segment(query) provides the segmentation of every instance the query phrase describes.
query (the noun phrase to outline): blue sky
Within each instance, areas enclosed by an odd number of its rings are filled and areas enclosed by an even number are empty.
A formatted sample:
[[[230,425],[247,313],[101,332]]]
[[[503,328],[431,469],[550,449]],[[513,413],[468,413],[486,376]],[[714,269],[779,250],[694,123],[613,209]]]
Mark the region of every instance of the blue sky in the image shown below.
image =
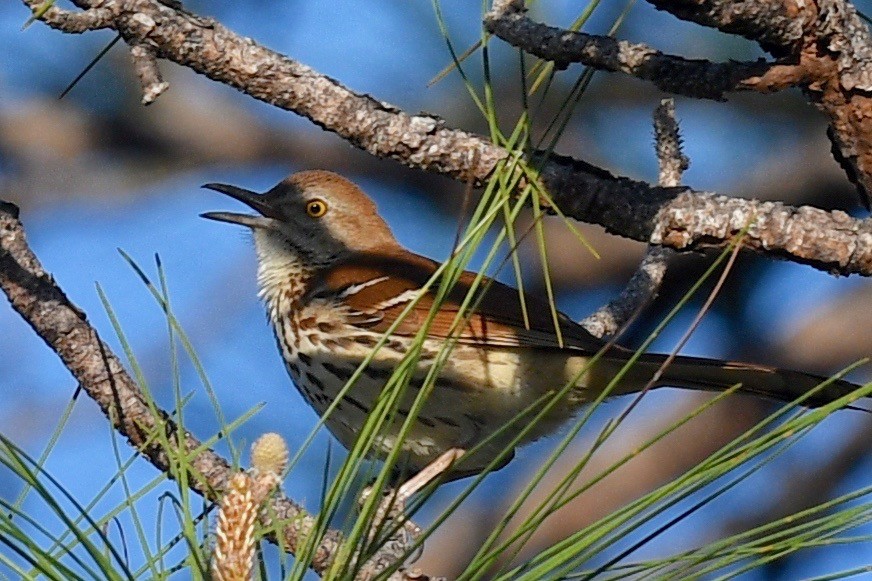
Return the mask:
[[[298,167],[291,158],[288,162],[190,168],[114,195],[71,197],[60,191],[42,201],[22,204],[29,241],[44,265],[118,353],[121,349],[95,288],[98,283],[106,293],[158,399],[171,406],[172,386],[165,323],[160,310],[116,249],[122,249],[154,276],[153,255],[159,254],[168,277],[175,312],[192,339],[227,417],[234,418],[259,405],[264,407],[235,436],[246,443],[265,431],[281,431],[294,451],[315,423],[315,416],[292,387],[279,360],[255,290],[253,249],[244,232],[198,218],[202,211],[233,208],[232,203],[198,187],[205,182],[227,182],[262,191]],[[352,2],[210,3],[188,2],[193,10],[212,13],[224,24],[347,84],[412,111],[425,110],[451,118],[459,112],[440,109],[461,87],[455,75],[430,90],[425,85],[449,61],[429,3]],[[693,187],[730,192],[766,163],[767,153],[789,147],[793,120],[775,113],[762,121],[744,108],[679,100],[679,114],[691,167],[685,178]],[[54,355],[6,305],[0,307],[0,430],[34,455],[40,452],[76,386]],[[53,97],[111,36],[106,33],[68,37],[38,24],[20,33],[27,11],[13,1],[0,7],[0,52],[13,58],[0,59],[0,110],[8,115],[32,100]],[[656,100],[638,100],[611,107],[580,107],[581,121],[568,134],[579,139],[562,145],[569,153],[585,156],[619,174],[651,180],[656,177],[649,117]],[[746,300],[756,325],[749,331],[761,344],[777,340],[800,313],[834,299],[866,281],[834,278],[801,266],[778,263]],[[77,402],[67,429],[46,466],[78,499],[87,500],[116,470],[107,424],[90,401]],[[420,193],[386,186],[376,175],[350,175],[372,194],[400,240],[418,252],[440,259],[450,250],[455,222],[430,206]],[[660,48],[700,57],[745,59],[758,56],[753,45],[689,26],[675,27],[673,19],[640,2],[622,32],[626,38],[654,43]],[[771,469],[645,548],[641,557],[667,554],[674,546],[693,546],[738,506],[748,510],[759,504],[760,490],[779,485],[777,471]],[[114,88],[133,81],[114,77],[117,68],[102,64],[69,96],[73,104],[99,116],[126,106]],[[322,467],[330,437],[322,432],[285,488],[288,494],[316,508]],[[836,548],[793,561],[788,578],[809,576],[869,563],[855,548]],[[186,411],[190,428],[204,438],[219,425],[192,365],[182,363],[182,385],[194,395]],[[442,3],[452,35],[461,50],[479,38],[478,3],[453,0]],[[525,473],[551,441],[525,448],[513,466],[492,477],[469,502],[482,505]],[[734,347],[723,341],[725,325],[717,314],[707,318],[685,351],[690,354],[729,357]],[[618,290],[612,286],[561,293],[560,307],[579,319]],[[827,439],[840,437],[857,419],[842,414],[811,437],[807,449],[783,460],[802,465],[804,455],[825,454]],[[314,131],[306,122],[240,95],[231,97],[258,119],[290,130]],[[652,418],[682,395],[670,393],[656,396],[639,410],[639,421]],[[658,341],[659,350],[671,349],[694,313],[682,316]],[[446,485],[423,516],[432,517],[459,489]],[[569,23],[578,7],[562,6],[545,15],[552,23]],[[607,4],[591,25],[593,31],[603,31],[619,9]],[[141,461],[130,471],[133,482],[145,483],[155,476],[152,468]],[[870,482],[868,461],[845,483],[858,487]],[[15,165],[0,150],[0,180],[15,174]],[[495,46],[495,58],[502,63],[512,58],[511,52]],[[15,485],[0,471],[0,488]],[[117,492],[104,502],[107,507],[121,499]],[[157,500],[146,514],[157,520]],[[127,58],[116,46],[116,58]],[[176,78],[193,75],[183,70]]]

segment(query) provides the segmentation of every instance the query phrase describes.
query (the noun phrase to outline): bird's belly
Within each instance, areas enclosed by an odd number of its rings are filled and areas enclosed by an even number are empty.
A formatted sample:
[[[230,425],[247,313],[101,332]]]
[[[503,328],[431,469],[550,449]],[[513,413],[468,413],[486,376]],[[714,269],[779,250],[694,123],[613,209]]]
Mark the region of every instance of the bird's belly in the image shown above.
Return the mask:
[[[457,345],[447,356],[439,357],[442,341],[426,341],[391,422],[375,444],[374,455],[384,456],[398,445],[398,435],[429,375],[436,377],[418,410],[416,417],[401,445],[411,469],[421,469],[449,448],[471,449],[496,433],[474,458],[467,458],[476,466],[461,469],[479,470],[498,455],[528,422],[516,419],[526,411],[528,419],[545,404],[544,393],[562,388],[568,371],[565,357],[553,358],[546,352],[533,360],[516,350]],[[302,333],[284,354],[288,371],[303,396],[322,418],[332,408],[324,423],[346,448],[350,448],[397,367],[406,357],[412,342],[406,338],[390,338],[373,356],[367,365],[358,370],[381,336],[376,334],[344,342],[339,336],[329,341]],[[521,440],[530,441],[550,432],[572,414],[571,407],[559,404]],[[349,379],[356,374],[355,382],[340,396]],[[433,365],[442,365],[437,374],[432,372]]]

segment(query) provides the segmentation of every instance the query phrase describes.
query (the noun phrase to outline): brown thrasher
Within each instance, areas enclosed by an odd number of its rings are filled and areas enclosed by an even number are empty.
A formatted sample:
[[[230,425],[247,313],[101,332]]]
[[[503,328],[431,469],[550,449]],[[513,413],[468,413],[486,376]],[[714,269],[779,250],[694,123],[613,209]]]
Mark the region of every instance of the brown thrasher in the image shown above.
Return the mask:
[[[371,199],[353,183],[328,171],[306,171],[294,174],[262,195],[224,183],[203,185],[238,200],[258,212],[257,216],[225,212],[205,212],[204,218],[248,226],[253,232],[258,258],[258,283],[287,369],[304,398],[321,415],[404,310],[418,299],[325,422],[342,444],[349,448],[389,377],[408,350],[414,336],[429,319],[435,296],[420,290],[440,265],[400,246]],[[460,327],[451,328],[476,275],[465,271],[431,320],[415,374],[397,413],[406,414],[426,374],[449,336],[457,341],[402,447],[410,470],[420,470],[449,448],[472,449],[546,394],[574,381],[573,389],[524,438],[529,442],[553,431],[576,412],[580,405],[597,397],[634,353],[613,345],[587,370],[589,359],[607,345],[561,313],[558,337],[548,304],[527,296],[528,325],[524,319],[518,290],[487,278],[474,302],[477,306]],[[742,363],[679,356],[668,365],[655,385],[704,390],[724,390],[741,382],[741,390],[785,401],[796,399],[825,380],[805,373]],[[665,355],[643,354],[611,392],[616,395],[641,391],[665,361]],[[463,458],[453,478],[480,472],[503,451],[519,428],[506,430],[472,455]],[[858,386],[838,379],[802,403],[817,407],[847,394]],[[382,455],[397,442],[389,435],[380,441]]]

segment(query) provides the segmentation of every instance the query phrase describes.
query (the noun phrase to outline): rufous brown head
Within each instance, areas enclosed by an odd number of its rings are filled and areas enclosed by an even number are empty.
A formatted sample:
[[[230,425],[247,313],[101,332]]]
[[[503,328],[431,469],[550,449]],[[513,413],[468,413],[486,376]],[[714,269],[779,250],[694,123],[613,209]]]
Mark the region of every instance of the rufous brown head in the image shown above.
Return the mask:
[[[202,187],[223,193],[244,203],[259,214],[254,215],[226,212],[208,212],[201,215],[205,218],[247,226],[253,231],[260,259],[276,260],[283,258],[313,266],[326,266],[353,253],[386,251],[395,248],[398,244],[388,226],[380,216],[374,203],[357,185],[337,174],[321,170],[311,170],[293,174],[263,194],[226,184],[210,183]]]

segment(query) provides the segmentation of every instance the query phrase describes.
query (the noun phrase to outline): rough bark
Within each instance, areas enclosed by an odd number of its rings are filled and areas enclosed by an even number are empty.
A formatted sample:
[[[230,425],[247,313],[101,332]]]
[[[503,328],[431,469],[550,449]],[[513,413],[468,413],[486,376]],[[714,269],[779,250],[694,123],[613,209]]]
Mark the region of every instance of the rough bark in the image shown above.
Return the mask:
[[[78,33],[88,28],[77,19],[95,27],[116,29],[130,46],[147,46],[154,55],[174,61],[212,79],[234,87],[262,101],[299,114],[374,155],[462,180],[485,181],[509,152],[477,134],[447,127],[441,119],[430,115],[412,115],[368,95],[359,94],[304,65],[236,34],[215,21],[203,19],[154,0],[110,0],[93,9],[90,2],[76,1],[85,11],[74,15],[54,7],[41,16],[46,23],[61,30]],[[666,188],[616,176],[594,165],[567,157],[532,155],[529,161],[541,170],[541,180],[560,208],[572,218],[602,226],[614,234],[684,250],[726,246],[735,230],[734,212],[755,217],[769,207],[754,201],[728,198],[686,188]],[[832,273],[872,275],[872,252],[864,223],[835,214],[827,216],[812,208],[771,207],[792,218],[769,220],[761,238],[753,228],[746,247],[772,256],[801,262]],[[731,30],[746,18],[776,13],[781,23],[783,10],[750,10],[733,12],[733,24],[721,22],[724,11],[712,10],[707,19]],[[757,34],[768,42],[793,40],[793,26],[767,36],[750,24],[739,28],[747,35]],[[825,229],[820,236],[796,236],[797,232],[835,226],[832,238]],[[22,0],[35,10],[36,0]],[[708,9],[709,3],[702,2],[699,10]],[[839,249],[828,240],[839,240]]]

